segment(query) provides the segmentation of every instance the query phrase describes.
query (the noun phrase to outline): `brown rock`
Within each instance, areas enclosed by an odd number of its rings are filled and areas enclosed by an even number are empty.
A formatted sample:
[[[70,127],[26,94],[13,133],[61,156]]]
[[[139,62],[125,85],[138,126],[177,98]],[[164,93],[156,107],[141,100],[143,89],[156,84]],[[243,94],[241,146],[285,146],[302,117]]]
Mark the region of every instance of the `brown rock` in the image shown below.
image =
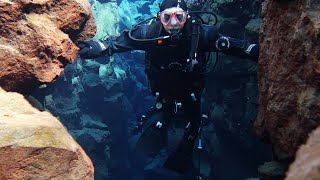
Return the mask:
[[[260,35],[259,85],[260,91],[260,106],[258,118],[255,124],[256,133],[261,137],[266,138],[273,146],[275,154],[279,159],[292,158],[300,145],[306,141],[309,132],[320,124],[320,66],[319,62],[320,24],[320,1],[316,0],[301,0],[285,1],[265,0],[262,6],[263,23]]]
[[[298,151],[296,155],[296,158],[293,164],[292,163],[287,174],[286,180],[316,180],[320,179],[320,127],[318,127],[315,131],[314,130],[308,139],[308,140],[306,144],[301,146]]]
[[[84,0],[19,0],[15,1],[5,0],[0,0],[0,86],[7,90],[14,91],[23,91],[28,90],[42,83],[47,83],[51,82],[59,76],[67,63],[73,63],[76,58],[79,49],[74,43],[94,36],[96,29],[93,16],[88,1]]]
[[[34,108],[26,101],[22,95],[15,93],[5,92],[0,88],[0,149],[0,179],[82,179],[93,179],[94,172],[92,162],[82,149],[74,140],[60,122],[48,112],[41,112]]]

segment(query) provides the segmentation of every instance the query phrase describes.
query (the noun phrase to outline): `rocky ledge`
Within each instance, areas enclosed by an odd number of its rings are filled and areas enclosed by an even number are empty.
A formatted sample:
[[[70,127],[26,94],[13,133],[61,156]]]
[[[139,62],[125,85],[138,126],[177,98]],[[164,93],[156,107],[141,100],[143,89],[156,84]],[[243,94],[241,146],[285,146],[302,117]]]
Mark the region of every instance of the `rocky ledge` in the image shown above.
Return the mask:
[[[85,0],[19,0],[15,1],[9,0],[0,0],[0,86],[9,91],[16,91],[21,92],[29,90],[33,87],[37,86],[43,83],[49,83],[59,77],[66,64],[73,63],[76,58],[79,49],[74,43],[94,36],[96,29],[93,16],[91,11],[89,2]]]

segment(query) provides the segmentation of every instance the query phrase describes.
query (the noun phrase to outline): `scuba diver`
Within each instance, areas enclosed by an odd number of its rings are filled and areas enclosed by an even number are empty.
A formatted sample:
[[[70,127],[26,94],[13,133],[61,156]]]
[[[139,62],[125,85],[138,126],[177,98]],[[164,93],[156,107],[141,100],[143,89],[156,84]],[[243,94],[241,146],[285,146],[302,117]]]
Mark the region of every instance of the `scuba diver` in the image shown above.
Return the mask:
[[[78,45],[80,49],[79,55],[83,58],[95,58],[122,52],[133,50],[141,50],[145,51],[145,72],[147,76],[150,90],[156,101],[152,110],[151,117],[154,112],[158,114],[154,121],[143,123],[148,116],[143,116],[140,125],[144,127],[140,138],[137,142],[136,147],[142,149],[152,157],[167,143],[167,128],[169,123],[177,113],[178,105],[182,108],[185,121],[185,128],[183,137],[177,147],[168,157],[164,164],[165,167],[180,173],[184,173],[188,172],[192,164],[192,160],[193,148],[197,137],[201,130],[201,125],[203,117],[201,111],[201,96],[204,89],[207,75],[208,53],[213,52],[221,52],[228,55],[232,55],[257,61],[259,53],[259,49],[257,44],[252,44],[246,41],[233,38],[220,34],[215,26],[204,24],[199,17],[196,12],[189,12],[186,4],[184,0],[165,0],[159,5],[160,10],[157,15],[156,20],[149,24],[137,23],[132,29],[123,31],[118,37],[109,37],[102,41],[97,41],[91,40],[83,42]]]

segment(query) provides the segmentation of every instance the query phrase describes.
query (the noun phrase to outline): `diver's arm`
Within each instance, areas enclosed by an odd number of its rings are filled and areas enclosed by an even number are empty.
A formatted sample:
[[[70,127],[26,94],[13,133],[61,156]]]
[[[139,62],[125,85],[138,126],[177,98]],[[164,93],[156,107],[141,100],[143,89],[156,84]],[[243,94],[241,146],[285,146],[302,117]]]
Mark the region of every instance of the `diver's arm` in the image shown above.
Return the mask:
[[[253,44],[247,41],[233,38],[223,35],[219,34],[217,29],[213,26],[204,26],[203,29],[203,37],[202,37],[205,47],[207,51],[214,51],[223,52],[223,53],[228,55],[232,55],[243,58],[248,58],[255,61],[258,61],[259,55],[259,47],[257,44]]]
[[[256,44],[249,43],[248,41],[242,40],[237,39],[222,35],[220,35],[220,36],[215,42],[215,48],[219,51],[223,52],[223,53],[228,55],[228,54],[243,58],[247,58],[256,61],[258,61],[259,55],[259,46]]]
[[[148,46],[147,47],[148,42],[135,41],[129,37],[129,30],[124,30],[119,36],[115,37],[110,37],[103,41],[102,42],[102,43],[107,45],[108,48],[102,51],[102,54],[109,55],[109,56],[115,53],[119,53],[132,50],[146,50]],[[133,38],[140,39],[146,39],[146,33],[148,29],[149,25],[141,25],[136,27],[131,31],[131,35]]]
[[[101,41],[102,40],[91,40],[83,42],[78,45],[80,49],[79,53],[81,57],[88,58],[94,58],[101,57],[106,55],[110,56],[115,53],[118,53],[133,50],[145,50],[147,46],[147,43],[133,40],[129,37],[129,30],[124,30],[119,36],[115,37],[109,37],[105,40]],[[141,39],[145,38],[146,30],[147,32],[147,28],[146,24],[141,26],[137,26],[133,31],[132,29],[132,34],[131,34],[134,38]]]

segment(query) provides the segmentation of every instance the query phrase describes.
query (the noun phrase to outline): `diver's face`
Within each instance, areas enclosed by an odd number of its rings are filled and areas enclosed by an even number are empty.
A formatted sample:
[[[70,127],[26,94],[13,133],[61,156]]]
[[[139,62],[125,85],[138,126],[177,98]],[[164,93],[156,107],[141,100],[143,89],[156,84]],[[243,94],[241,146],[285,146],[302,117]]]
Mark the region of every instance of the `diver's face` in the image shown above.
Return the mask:
[[[173,30],[180,30],[183,28],[188,16],[186,12],[182,9],[178,7],[174,7],[166,9],[160,13],[160,19],[163,26],[166,31],[171,34]]]

